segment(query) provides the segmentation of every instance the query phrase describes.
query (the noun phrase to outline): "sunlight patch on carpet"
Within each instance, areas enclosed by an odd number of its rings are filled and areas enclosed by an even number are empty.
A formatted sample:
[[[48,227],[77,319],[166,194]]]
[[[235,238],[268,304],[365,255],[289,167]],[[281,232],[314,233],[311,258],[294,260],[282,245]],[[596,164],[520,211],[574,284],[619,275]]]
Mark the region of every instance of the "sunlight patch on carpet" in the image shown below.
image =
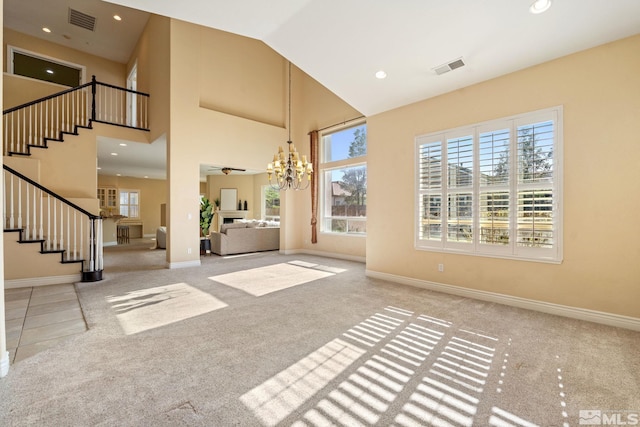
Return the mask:
[[[116,313],[117,318],[125,334],[130,335],[170,324],[226,307],[227,304],[210,295],[185,283],[168,285],[134,291],[121,295],[107,297],[107,301],[111,304]]]
[[[241,396],[240,400],[262,421],[265,426],[275,426],[327,385],[367,351],[340,339],[335,339],[330,342],[248,392]]]
[[[331,276],[336,273],[324,271],[318,269],[305,267],[288,263],[282,263],[274,265],[252,269],[239,271],[232,273],[209,277],[209,279],[220,283],[246,292],[254,296],[262,296],[271,293]]]

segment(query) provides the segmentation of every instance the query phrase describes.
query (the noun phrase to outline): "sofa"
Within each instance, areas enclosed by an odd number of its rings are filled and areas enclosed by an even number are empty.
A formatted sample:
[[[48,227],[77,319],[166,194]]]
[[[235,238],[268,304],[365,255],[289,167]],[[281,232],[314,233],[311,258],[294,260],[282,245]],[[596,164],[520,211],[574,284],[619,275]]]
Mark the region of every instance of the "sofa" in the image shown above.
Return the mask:
[[[275,223],[262,221],[243,221],[220,225],[220,232],[211,232],[209,237],[211,244],[211,252],[218,255],[227,255],[263,251],[278,250],[280,245],[280,232],[279,223]]]
[[[157,228],[156,233],[156,248],[165,249],[166,249],[166,228],[165,226],[161,226]]]

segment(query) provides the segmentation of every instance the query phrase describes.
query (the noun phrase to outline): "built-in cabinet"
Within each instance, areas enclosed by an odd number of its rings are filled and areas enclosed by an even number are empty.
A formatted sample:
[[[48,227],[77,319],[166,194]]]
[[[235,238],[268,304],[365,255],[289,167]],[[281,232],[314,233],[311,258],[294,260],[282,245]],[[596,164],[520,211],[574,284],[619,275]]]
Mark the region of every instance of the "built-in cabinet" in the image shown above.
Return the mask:
[[[117,189],[112,187],[98,187],[97,192],[97,197],[99,200],[101,210],[115,210],[117,207]]]

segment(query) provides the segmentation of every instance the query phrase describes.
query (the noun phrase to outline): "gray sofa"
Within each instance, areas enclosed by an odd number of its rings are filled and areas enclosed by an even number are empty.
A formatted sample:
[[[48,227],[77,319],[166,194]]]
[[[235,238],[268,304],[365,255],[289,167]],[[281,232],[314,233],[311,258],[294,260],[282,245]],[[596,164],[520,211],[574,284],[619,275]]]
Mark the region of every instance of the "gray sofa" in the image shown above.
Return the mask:
[[[262,251],[278,250],[280,239],[280,228],[261,221],[253,221],[249,222],[239,222],[221,225],[220,232],[210,232],[211,250],[212,253],[220,255],[226,255]]]

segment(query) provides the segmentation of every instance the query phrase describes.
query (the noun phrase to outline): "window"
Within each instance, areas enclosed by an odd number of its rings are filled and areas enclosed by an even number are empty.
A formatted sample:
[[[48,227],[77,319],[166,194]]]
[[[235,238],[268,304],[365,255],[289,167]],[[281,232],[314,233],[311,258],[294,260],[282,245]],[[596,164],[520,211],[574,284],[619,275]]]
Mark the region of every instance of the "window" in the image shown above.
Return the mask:
[[[9,65],[9,73],[71,87],[75,87],[81,85],[84,79],[85,67],[41,55],[14,47],[8,45]]]
[[[416,223],[416,248],[421,249],[552,262],[560,262],[562,258],[561,198],[562,107],[549,109],[452,130],[416,137]]]
[[[139,190],[119,190],[119,205],[120,215],[130,218],[140,218],[140,201]]]
[[[262,186],[262,219],[268,221],[280,221],[280,194],[278,190],[273,188],[269,185]]]
[[[366,205],[367,175],[366,156],[367,150],[366,123],[323,133],[320,142],[320,167],[321,198],[321,232],[360,235],[366,235]]]

